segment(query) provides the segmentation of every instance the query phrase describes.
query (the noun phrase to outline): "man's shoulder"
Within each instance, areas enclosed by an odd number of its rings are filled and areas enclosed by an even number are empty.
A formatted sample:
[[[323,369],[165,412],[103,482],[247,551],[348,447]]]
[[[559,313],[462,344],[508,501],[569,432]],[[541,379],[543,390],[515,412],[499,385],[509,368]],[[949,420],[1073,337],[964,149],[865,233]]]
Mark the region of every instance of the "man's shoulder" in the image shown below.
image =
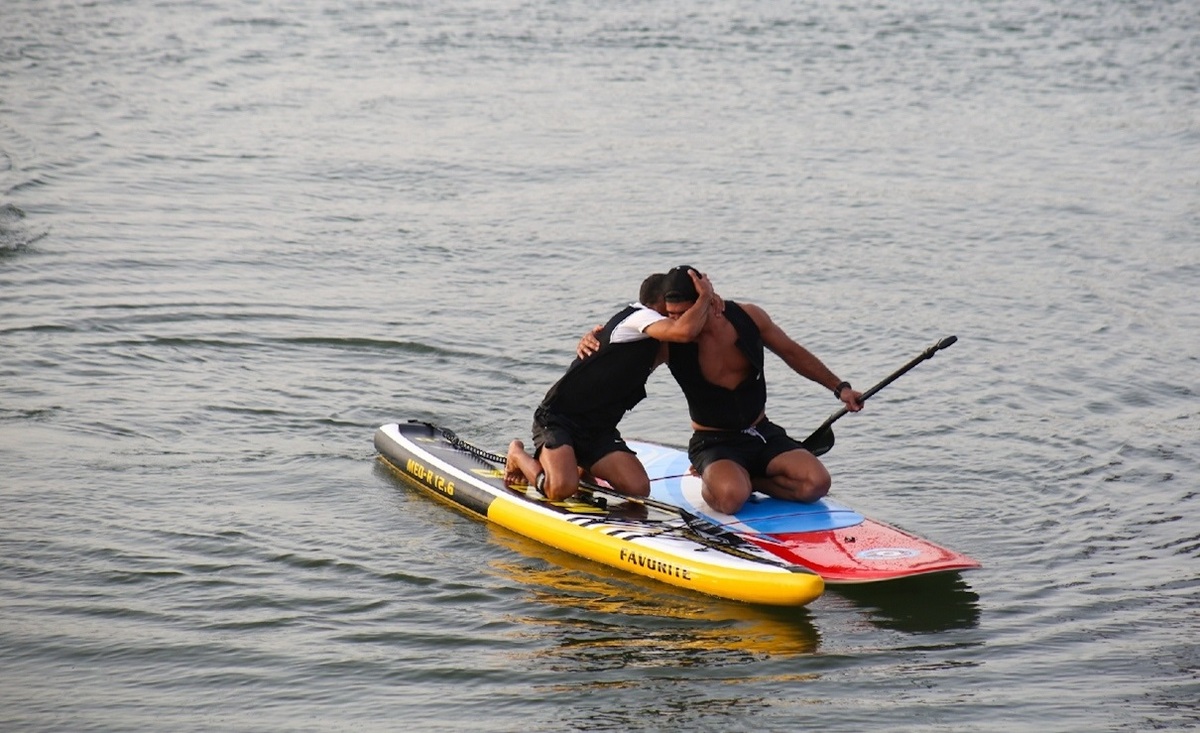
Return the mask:
[[[730,311],[739,315],[743,315],[752,321],[761,328],[761,327],[770,322],[770,318],[763,308],[755,304],[742,301],[725,301],[725,309],[728,317]]]
[[[623,316],[613,329],[612,338],[613,343],[621,343],[649,338],[645,331],[649,326],[666,318],[656,311],[640,304],[632,304],[622,311]]]
[[[760,312],[764,312],[764,309],[759,305],[742,300],[735,301],[729,300],[725,300],[726,309],[731,305],[742,310],[750,312],[753,311]]]
[[[627,316],[622,321],[623,325],[627,324],[640,330],[649,325],[666,319],[666,317],[650,307],[637,303],[629,305]]]

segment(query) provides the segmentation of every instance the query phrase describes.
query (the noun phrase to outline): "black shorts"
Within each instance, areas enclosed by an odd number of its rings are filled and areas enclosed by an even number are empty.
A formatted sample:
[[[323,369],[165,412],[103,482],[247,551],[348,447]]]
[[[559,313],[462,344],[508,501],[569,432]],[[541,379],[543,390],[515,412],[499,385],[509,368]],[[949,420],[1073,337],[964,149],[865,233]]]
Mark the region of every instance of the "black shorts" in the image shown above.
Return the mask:
[[[567,444],[573,448],[577,464],[587,470],[606,455],[616,451],[635,453],[625,442],[615,427],[607,430],[585,430],[572,421],[539,408],[536,412],[532,428],[532,436],[535,448],[534,456],[536,459],[544,448],[556,448]]]
[[[768,464],[777,456],[792,450],[803,449],[803,445],[787,435],[784,429],[764,419],[747,430],[695,431],[689,442],[688,455],[696,471],[702,474],[707,466],[718,460],[732,460],[746,469],[752,477],[765,476]]]

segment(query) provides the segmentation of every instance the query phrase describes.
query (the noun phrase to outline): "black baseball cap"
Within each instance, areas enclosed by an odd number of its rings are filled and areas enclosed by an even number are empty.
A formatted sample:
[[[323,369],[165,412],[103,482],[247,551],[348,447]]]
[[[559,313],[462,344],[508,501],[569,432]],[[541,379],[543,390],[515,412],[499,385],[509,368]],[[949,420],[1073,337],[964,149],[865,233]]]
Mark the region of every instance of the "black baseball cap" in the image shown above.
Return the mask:
[[[699,270],[690,266],[678,266],[667,272],[662,285],[665,301],[669,303],[695,302],[699,296],[691,277],[688,271],[693,270],[699,275]]]

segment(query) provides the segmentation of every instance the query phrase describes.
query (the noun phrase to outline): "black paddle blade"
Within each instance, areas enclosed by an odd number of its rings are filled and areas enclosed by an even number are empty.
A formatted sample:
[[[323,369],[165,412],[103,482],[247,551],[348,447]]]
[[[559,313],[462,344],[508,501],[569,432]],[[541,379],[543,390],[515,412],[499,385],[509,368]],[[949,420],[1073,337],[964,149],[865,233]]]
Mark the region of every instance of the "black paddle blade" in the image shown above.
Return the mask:
[[[803,447],[815,456],[820,456],[826,453],[834,446],[835,438],[832,427],[828,425],[824,425],[816,430],[806,439],[802,443]]]

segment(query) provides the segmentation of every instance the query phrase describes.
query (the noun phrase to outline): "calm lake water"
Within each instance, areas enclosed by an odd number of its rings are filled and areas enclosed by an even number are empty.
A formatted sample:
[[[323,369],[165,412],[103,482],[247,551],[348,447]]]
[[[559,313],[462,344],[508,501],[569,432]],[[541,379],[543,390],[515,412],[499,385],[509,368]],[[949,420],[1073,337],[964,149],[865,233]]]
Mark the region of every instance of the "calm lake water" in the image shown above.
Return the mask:
[[[358,1],[6,0],[0,14],[0,688],[0,729],[16,731],[731,731],[1182,731],[1200,722],[1200,4],[1103,0],[863,3],[746,0]],[[526,434],[534,406],[570,360],[577,336],[633,298],[644,275],[686,262],[707,271],[724,297],[754,302],[855,386],[864,389],[946,334],[961,340],[837,424],[838,446],[826,457],[839,501],[979,558],[982,570],[918,583],[831,590],[804,610],[758,608],[688,594],[561,555],[452,511],[401,482],[378,463],[370,439],[380,423],[430,419],[493,451]],[[828,393],[771,360],[769,416],[802,438],[838,406]],[[626,435],[681,445],[689,436],[683,400],[665,369],[621,428]]]

